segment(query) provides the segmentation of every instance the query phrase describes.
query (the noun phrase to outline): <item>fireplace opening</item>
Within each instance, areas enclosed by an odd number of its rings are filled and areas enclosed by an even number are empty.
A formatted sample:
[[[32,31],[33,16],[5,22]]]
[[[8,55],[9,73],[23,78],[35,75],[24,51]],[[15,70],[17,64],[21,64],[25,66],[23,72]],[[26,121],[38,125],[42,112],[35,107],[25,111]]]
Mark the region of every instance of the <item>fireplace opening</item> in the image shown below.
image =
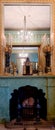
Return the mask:
[[[15,119],[19,121],[22,120],[30,120],[40,118],[46,120],[47,116],[47,99],[45,98],[45,94],[42,89],[39,89],[36,87],[28,85],[24,86],[23,86],[18,89],[14,89],[13,92],[12,94],[11,92],[11,97],[9,107],[10,117],[10,121]]]

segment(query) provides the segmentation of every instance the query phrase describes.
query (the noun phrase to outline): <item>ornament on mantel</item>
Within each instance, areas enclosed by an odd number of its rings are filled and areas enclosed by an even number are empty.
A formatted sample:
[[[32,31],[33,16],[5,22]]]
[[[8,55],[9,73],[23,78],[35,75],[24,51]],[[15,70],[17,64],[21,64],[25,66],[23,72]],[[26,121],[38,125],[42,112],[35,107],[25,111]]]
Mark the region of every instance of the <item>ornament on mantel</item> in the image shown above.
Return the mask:
[[[46,37],[47,43],[44,45],[43,50],[43,51],[45,55],[45,72],[47,73],[51,72],[51,54],[53,50],[53,45],[52,47],[50,41],[48,37]]]
[[[5,52],[5,72],[10,73],[10,61],[12,50],[12,42],[10,37],[8,38],[10,38],[7,44],[6,43]]]
[[[11,54],[12,53],[12,49],[11,45],[9,45],[7,44],[5,48],[5,53],[7,53]]]
[[[48,52],[51,53],[53,49],[50,44],[47,45],[43,47],[43,52],[46,53]]]

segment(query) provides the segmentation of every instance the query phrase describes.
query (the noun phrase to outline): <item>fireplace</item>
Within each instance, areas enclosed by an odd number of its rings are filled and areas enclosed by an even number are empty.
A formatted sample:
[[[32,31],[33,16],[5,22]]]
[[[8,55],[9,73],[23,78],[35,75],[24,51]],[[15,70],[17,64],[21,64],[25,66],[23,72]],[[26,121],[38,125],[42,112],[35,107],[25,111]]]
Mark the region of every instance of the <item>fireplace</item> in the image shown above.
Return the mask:
[[[10,100],[9,108],[10,114],[10,120],[12,120],[17,119],[18,121],[23,120],[30,120],[34,119],[41,118],[45,120],[46,120],[47,114],[47,101],[45,97],[45,94],[42,89],[38,89],[38,88],[34,86],[26,85],[27,86],[23,86],[18,89],[14,89],[13,92],[12,94],[11,92],[11,96],[12,96]]]

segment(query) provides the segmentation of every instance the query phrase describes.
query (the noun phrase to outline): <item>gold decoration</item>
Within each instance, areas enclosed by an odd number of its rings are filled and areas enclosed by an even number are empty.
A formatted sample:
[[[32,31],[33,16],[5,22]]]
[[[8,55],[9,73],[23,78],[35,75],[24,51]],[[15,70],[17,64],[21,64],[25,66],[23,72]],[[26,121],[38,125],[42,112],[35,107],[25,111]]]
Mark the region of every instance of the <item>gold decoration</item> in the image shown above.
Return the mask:
[[[49,45],[47,45],[43,47],[43,51],[44,53],[51,52],[52,51],[52,47]]]
[[[9,45],[7,44],[5,48],[5,52],[8,52],[10,55],[12,51],[12,49],[11,45]]]

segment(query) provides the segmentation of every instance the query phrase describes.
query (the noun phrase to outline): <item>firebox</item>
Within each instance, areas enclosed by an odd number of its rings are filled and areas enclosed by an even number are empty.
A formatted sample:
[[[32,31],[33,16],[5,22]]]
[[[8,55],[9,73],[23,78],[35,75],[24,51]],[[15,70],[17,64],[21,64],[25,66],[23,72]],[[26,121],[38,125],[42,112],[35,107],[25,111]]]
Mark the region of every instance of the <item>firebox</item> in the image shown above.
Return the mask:
[[[46,120],[47,114],[47,101],[45,97],[45,94],[42,89],[38,89],[38,88],[34,86],[26,85],[27,86],[23,86],[17,89],[14,89],[12,94],[11,92],[11,96],[12,96],[10,100],[9,108],[10,116],[10,120],[17,119],[18,121],[23,120],[31,120],[35,118],[36,120],[38,117],[43,119]]]

